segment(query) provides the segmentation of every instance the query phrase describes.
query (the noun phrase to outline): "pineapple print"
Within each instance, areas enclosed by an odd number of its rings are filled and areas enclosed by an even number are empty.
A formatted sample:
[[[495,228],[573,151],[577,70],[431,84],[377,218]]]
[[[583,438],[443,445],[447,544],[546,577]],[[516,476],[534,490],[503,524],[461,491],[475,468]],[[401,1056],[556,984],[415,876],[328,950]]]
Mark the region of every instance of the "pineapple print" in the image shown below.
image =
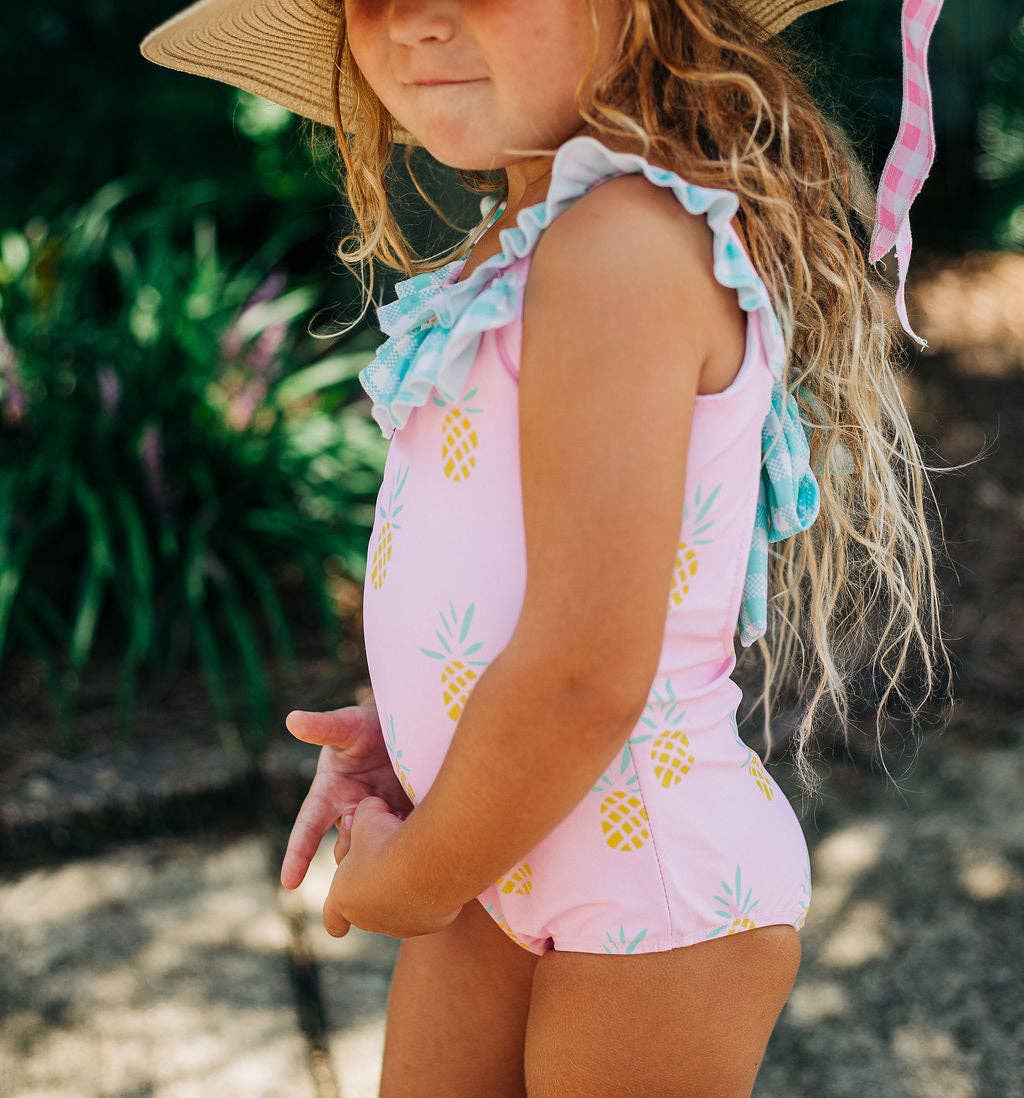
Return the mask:
[[[392,531],[400,529],[395,520],[403,507],[397,503],[408,474],[408,467],[397,479],[397,484],[392,486],[387,505],[380,508],[381,524],[378,528],[378,532],[374,548],[372,552],[370,574],[373,587],[378,590],[382,587],[387,576],[387,572],[392,550]]]
[[[725,897],[716,895],[712,898],[722,906],[713,913],[726,920],[707,934],[708,939],[723,933],[732,934],[757,927],[750,915],[760,900],[751,901],[751,893],[749,889],[743,898],[740,866],[737,865],[735,873],[735,888],[730,888],[725,881],[721,882]]]
[[[468,415],[483,412],[482,408],[464,406],[464,402],[470,400],[479,391],[477,386],[465,393],[458,404],[451,404],[438,394],[433,397],[433,404],[449,409],[443,419],[441,427],[442,437],[441,463],[444,475],[455,482],[468,480],[476,464],[475,450],[478,446],[477,430]]]
[[[387,719],[388,729],[384,734],[385,743],[389,751],[395,771],[405,792],[411,801],[416,804],[416,797],[408,777],[407,769],[401,761],[403,751],[397,747],[397,741],[394,726],[393,714],[389,714]]]
[[[774,785],[773,781],[756,752],[750,749],[748,757],[744,764],[748,772],[767,800],[771,801],[774,795]]]
[[[694,764],[694,755],[689,751],[690,744],[687,736],[679,727],[673,727],[685,714],[685,710],[680,708],[671,685],[671,680],[667,679],[665,683],[667,698],[663,698],[656,689],[652,691],[655,701],[648,703],[641,721],[655,730],[657,734],[650,752],[656,778],[663,788],[668,789],[678,784]]]
[[[628,851],[639,849],[650,837],[647,811],[637,790],[639,780],[635,772],[626,783],[626,788],[616,788],[607,773],[602,775],[600,783],[592,788],[592,792],[605,793],[599,808],[602,836],[610,849]]]
[[[740,766],[745,768],[765,797],[769,802],[773,799],[775,788],[775,783],[765,768],[759,756],[743,742],[739,735],[735,712],[732,712],[730,718],[736,742],[744,754]]]
[[[628,738],[623,747],[622,754],[620,758],[620,774],[624,774],[628,768],[631,761],[631,746],[639,744],[651,739],[653,734],[648,734],[640,736],[632,736]]]
[[[484,907],[487,912],[502,930],[505,934],[523,948],[533,952],[530,948],[508,925],[504,914],[496,911],[493,904],[488,904]]]
[[[444,664],[441,674],[442,703],[451,720],[458,721],[477,677],[473,667],[486,667],[489,661],[470,660],[466,658],[482,647],[482,641],[462,648],[473,619],[475,603],[470,604],[460,623],[453,604],[449,603],[451,621],[441,612],[444,634],[438,631],[437,636],[444,651],[436,651],[421,647],[420,651],[432,659],[440,660]],[[457,637],[453,635],[458,625]]]
[[[702,487],[698,484],[693,502],[696,513],[694,520],[696,524],[689,541],[681,540],[678,545],[669,598],[669,611],[681,605],[689,589],[690,581],[696,577],[698,570],[698,556],[692,545],[710,545],[713,539],[703,537],[714,523],[713,519],[704,520],[721,486],[719,483],[702,503],[701,499]],[[687,520],[687,506],[684,501],[684,525]]]
[[[800,913],[793,925],[799,931],[804,925],[809,907],[811,894],[810,866],[808,861],[805,865],[803,876],[803,880],[800,887],[801,895],[799,902]]]
[[[603,947],[606,953],[613,953],[628,954],[633,952],[637,946],[647,934],[647,928],[643,928],[626,944],[626,940],[624,926],[620,924],[618,931],[616,935],[606,931],[606,937],[609,943]]]
[[[513,893],[523,895],[529,895],[533,887],[532,870],[528,863],[522,862],[510,872],[502,876],[494,883],[499,892],[507,895]]]

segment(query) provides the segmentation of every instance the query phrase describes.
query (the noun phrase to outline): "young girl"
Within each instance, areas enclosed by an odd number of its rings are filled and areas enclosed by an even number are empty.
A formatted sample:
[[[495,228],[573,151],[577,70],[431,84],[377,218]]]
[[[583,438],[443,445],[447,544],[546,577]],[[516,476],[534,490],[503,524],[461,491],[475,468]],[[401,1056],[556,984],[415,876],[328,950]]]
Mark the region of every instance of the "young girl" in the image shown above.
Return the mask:
[[[895,690],[916,642],[932,687],[929,628],[941,647],[921,463],[894,369],[898,334],[882,285],[861,253],[873,213],[864,174],[844,137],[817,111],[776,33],[799,13],[836,0],[347,0],[344,4],[204,0],[150,33],[141,48],[151,60],[241,85],[334,127],[359,237],[346,262],[377,258],[409,275],[376,313],[386,340],[360,377],[389,448],[368,550],[363,619],[374,706],[287,716],[291,733],[324,746],[317,775],[296,819],[280,879],[297,887],[323,835],[338,822],[337,870],[322,914],[331,935],[355,926],[403,938],[389,994],[382,1095],[749,1095],[770,1034],[795,980],[811,888],[807,843],[789,800],[738,732],[735,636],[763,652],[765,722],[807,622],[795,760],[805,789],[814,792],[813,721],[827,695],[845,731],[846,684],[871,647]],[[450,255],[424,262],[412,254],[388,202],[388,161],[394,143],[420,144],[482,198],[480,227]],[[887,169],[871,250],[897,243],[899,320],[910,237],[906,211],[930,164],[930,110],[919,86],[896,149],[926,148],[902,183]],[[921,65],[938,3],[915,4],[924,28],[904,29],[908,60]],[[768,648],[768,593],[777,612]]]

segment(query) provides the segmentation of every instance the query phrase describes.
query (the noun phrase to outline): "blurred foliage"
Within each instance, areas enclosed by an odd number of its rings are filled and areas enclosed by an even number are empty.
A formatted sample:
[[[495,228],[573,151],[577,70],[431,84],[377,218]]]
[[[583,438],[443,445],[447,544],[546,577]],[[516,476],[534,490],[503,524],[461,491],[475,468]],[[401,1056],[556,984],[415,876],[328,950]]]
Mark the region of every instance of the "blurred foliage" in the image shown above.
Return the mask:
[[[928,60],[936,134],[936,160],[910,215],[916,244],[955,255],[974,249],[1020,248],[1024,243],[1024,5],[1018,0],[945,0],[931,39]],[[876,183],[897,135],[902,103],[902,46],[898,0],[847,0],[802,16],[784,31],[817,60],[811,87],[816,99],[853,137]]]
[[[367,331],[328,356],[292,328],[315,304],[310,285],[291,285],[277,263],[289,240],[278,231],[245,263],[229,271],[221,259],[206,197],[182,192],[158,211],[127,212],[128,186],[113,182],[51,224],[38,217],[0,236],[2,427],[0,431],[0,654],[20,644],[43,659],[70,746],[73,696],[98,642],[119,656],[118,699],[120,734],[127,739],[138,674],[168,673],[191,645],[198,654],[227,743],[238,711],[248,747],[261,751],[270,719],[264,671],[264,640],[287,669],[295,660],[289,627],[276,587],[282,569],[300,567],[329,637],[340,633],[324,564],[361,577],[380,468],[380,435],[375,423],[351,405],[358,371],[372,356],[376,342]],[[190,241],[176,230],[191,220]]]
[[[299,571],[331,641],[338,629],[328,590],[332,569],[360,581],[386,446],[355,376],[382,338],[370,312],[338,346],[316,341],[306,329],[317,310],[332,303],[347,320],[358,314],[358,284],[332,252],[347,227],[339,182],[308,144],[307,125],[276,105],[213,81],[158,68],[139,55],[137,42],[179,4],[46,1],[10,8],[0,29],[8,88],[0,112],[0,587],[0,665],[15,648],[40,657],[71,750],[75,691],[99,650],[117,659],[119,735],[128,740],[139,675],[170,673],[192,654],[201,664],[225,739],[241,726],[252,751],[263,747],[270,727],[264,660],[290,661],[289,607],[280,598],[279,579]],[[1020,11],[997,1],[947,0],[930,49],[939,156],[914,210],[915,240],[942,249],[1018,247],[1024,239],[1024,33]],[[804,16],[784,32],[816,59],[812,92],[849,129],[876,179],[896,133],[902,91],[898,4],[893,0],[851,0]],[[440,224],[406,178],[396,160],[395,195],[414,246],[427,253],[449,245],[457,231]],[[415,174],[454,218],[468,227],[477,216],[477,197],[459,195],[454,173],[417,149]],[[377,270],[376,298],[387,299],[395,273]]]

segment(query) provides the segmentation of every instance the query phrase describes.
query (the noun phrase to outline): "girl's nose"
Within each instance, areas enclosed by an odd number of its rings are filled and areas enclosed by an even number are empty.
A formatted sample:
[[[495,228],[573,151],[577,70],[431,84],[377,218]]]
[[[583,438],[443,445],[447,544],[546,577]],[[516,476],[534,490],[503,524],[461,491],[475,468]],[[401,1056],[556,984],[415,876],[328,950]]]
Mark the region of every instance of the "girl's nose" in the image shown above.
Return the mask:
[[[400,45],[416,46],[426,40],[446,42],[453,36],[455,28],[455,4],[449,2],[439,3],[434,0],[393,0],[388,6],[387,19],[388,31],[392,40]]]

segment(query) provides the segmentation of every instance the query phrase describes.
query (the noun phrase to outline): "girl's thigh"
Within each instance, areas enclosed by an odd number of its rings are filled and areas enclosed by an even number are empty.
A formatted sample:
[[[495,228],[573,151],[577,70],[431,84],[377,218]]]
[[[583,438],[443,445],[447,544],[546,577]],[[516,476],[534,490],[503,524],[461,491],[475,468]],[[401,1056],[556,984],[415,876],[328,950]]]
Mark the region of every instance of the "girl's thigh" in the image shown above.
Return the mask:
[[[459,917],[443,931],[402,940],[394,967],[388,1000],[380,1098],[524,1098],[524,1044],[534,970],[540,957],[512,942],[475,899],[465,905]]]
[[[528,1098],[577,1098],[607,1093],[622,1098],[749,1098],[769,1037],[795,981],[801,954],[798,932],[790,925],[765,926],[661,952],[627,955],[550,951],[538,960],[524,1049]]]

